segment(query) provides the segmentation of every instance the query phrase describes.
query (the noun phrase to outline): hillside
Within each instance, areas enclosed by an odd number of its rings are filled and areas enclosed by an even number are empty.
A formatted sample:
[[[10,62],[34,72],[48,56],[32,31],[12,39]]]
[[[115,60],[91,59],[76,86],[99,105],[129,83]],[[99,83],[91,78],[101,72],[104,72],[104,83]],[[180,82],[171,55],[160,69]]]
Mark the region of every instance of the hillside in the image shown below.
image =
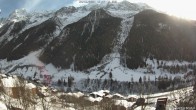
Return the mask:
[[[98,9],[93,11],[87,15],[87,16],[72,24],[68,25],[62,30],[61,34],[48,45],[41,56],[40,57],[41,61],[54,64],[56,67],[69,68],[73,66],[72,68],[76,70],[84,70],[94,66],[98,64],[102,59],[105,55],[110,53],[113,46],[113,44],[112,44],[114,40],[117,36],[117,34],[121,20],[120,18],[112,17],[112,16],[107,13],[110,13],[102,9]]]
[[[161,13],[151,10],[146,10],[142,12],[135,15],[135,19],[133,23],[132,29],[130,30],[129,35],[124,45],[124,49],[127,56],[126,58],[127,62],[126,62],[128,67],[133,69],[134,68],[143,67],[141,66],[146,66],[146,59],[149,58],[153,59],[154,58],[158,60],[164,60],[169,61],[174,60],[183,61],[187,61],[191,62],[196,60],[196,53],[195,49],[196,45],[196,27],[193,23],[192,21],[188,21]]]

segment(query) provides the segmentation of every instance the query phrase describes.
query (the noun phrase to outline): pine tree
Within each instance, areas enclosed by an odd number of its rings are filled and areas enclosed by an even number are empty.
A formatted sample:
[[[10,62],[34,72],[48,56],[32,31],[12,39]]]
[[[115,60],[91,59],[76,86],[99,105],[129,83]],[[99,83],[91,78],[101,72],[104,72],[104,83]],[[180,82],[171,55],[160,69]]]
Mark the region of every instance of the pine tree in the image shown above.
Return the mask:
[[[140,76],[139,81],[140,85],[142,82],[142,78]]]
[[[109,78],[112,79],[112,72],[109,73]]]
[[[68,76],[68,87],[71,87],[73,83],[74,78],[70,76],[69,78]]]
[[[63,85],[66,86],[67,84],[64,78],[63,83]]]
[[[57,83],[59,87],[60,86],[61,86],[62,83],[60,79],[59,79]]]

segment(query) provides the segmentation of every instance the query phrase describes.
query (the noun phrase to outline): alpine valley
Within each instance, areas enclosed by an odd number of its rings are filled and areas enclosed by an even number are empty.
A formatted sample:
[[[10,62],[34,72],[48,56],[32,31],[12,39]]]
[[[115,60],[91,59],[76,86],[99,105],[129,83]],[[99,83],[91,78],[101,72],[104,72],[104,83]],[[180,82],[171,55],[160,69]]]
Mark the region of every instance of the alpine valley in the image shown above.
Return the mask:
[[[18,9],[13,12],[6,18],[0,18],[0,110],[82,110],[165,110],[184,109],[195,110],[196,104],[196,21],[183,19],[160,12],[143,3],[131,3],[126,1],[112,3],[110,2],[104,2],[99,4],[93,3],[78,7],[71,6],[67,7],[63,7],[57,10],[48,11],[28,12],[24,9]]]
[[[138,93],[137,84],[130,86],[133,82],[149,81],[153,82],[167,80],[169,84],[158,86],[153,86],[154,93],[160,90],[168,90],[175,86],[175,88],[182,87],[186,80],[186,86],[191,85],[196,68],[196,26],[195,21],[186,20],[165,14],[157,11],[145,4],[140,3],[136,4],[125,1],[114,3],[95,4],[91,3],[87,5],[79,7],[70,6],[68,7],[63,7],[58,10],[52,11],[32,12],[28,12],[24,9],[18,9],[11,13],[8,18],[0,18],[0,72],[11,75],[14,74],[22,76],[28,79],[39,81],[44,84],[56,87],[61,82],[68,83],[71,78],[72,84],[64,87],[64,91],[85,91],[90,92],[105,89],[115,92],[126,94],[131,92]],[[127,89],[131,87],[136,89],[134,90]]]

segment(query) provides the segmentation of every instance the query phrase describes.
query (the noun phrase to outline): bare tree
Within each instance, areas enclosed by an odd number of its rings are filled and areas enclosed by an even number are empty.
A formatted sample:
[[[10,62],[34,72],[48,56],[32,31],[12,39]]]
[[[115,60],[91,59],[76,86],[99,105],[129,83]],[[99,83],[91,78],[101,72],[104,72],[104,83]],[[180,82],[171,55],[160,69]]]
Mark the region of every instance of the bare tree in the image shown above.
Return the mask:
[[[49,96],[44,95],[43,93],[38,90],[37,93],[37,94],[39,98],[37,100],[38,104],[39,103],[43,110],[49,110],[52,106],[51,99],[51,95]]]

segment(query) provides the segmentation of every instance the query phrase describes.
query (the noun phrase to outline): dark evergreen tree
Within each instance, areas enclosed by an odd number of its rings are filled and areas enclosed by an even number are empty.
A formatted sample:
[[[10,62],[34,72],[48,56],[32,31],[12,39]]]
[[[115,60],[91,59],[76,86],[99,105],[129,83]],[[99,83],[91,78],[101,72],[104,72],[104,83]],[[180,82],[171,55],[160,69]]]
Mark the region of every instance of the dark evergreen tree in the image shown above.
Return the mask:
[[[68,87],[70,87],[74,84],[73,83],[74,78],[71,76],[69,76],[68,79]]]
[[[35,78],[37,74],[37,71],[36,73],[35,71],[33,79],[34,78]]]
[[[140,76],[139,81],[140,85],[142,82],[142,78]]]
[[[59,79],[57,83],[59,87],[60,85],[61,87],[62,81],[60,79]]]
[[[109,73],[109,78],[112,79],[112,72]]]
[[[66,86],[67,84],[64,78],[63,83],[63,85]]]

